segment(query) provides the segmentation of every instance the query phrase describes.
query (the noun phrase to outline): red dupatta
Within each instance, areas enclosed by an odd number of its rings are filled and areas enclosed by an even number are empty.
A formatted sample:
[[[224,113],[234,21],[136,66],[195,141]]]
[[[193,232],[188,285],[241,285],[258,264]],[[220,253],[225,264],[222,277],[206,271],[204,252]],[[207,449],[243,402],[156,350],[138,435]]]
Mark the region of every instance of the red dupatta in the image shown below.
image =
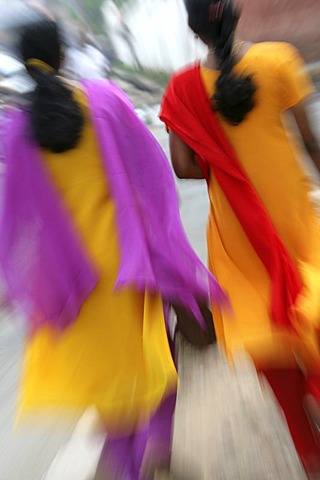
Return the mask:
[[[290,311],[294,305],[302,286],[297,270],[274,226],[261,199],[255,190],[239,161],[237,156],[211,108],[210,102],[201,79],[199,62],[197,64],[173,76],[170,81],[164,96],[160,116],[161,120],[181,138],[195,153],[199,158],[203,158],[213,171],[214,175],[230,204],[248,238],[266,269],[271,281],[271,316],[275,324],[282,327],[294,328],[290,318]]]

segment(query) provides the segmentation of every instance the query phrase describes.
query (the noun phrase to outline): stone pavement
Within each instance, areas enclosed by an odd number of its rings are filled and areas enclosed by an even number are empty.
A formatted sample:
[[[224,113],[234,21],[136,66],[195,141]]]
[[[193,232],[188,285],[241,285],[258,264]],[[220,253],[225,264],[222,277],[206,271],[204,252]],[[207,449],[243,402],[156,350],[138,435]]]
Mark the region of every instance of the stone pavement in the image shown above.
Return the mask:
[[[180,364],[181,379],[175,431],[173,467],[187,480],[301,480],[305,478],[296,456],[285,424],[268,389],[262,391],[249,361],[242,358],[236,371],[231,371],[215,348],[202,352],[196,352],[184,344],[181,349]],[[71,429],[61,430],[60,425],[50,431],[35,424],[14,431],[14,416],[23,341],[23,331],[20,322],[2,314],[0,318],[0,473],[0,480],[91,480],[101,445],[101,437],[91,435],[94,418],[91,411],[84,415],[73,434]],[[203,182],[191,181],[177,181],[183,221],[188,235],[199,255],[206,261],[205,230],[208,207],[206,188]],[[163,146],[167,147],[167,136],[162,126],[153,126],[153,132]],[[311,110],[316,126],[320,125],[320,104]]]
[[[216,348],[211,348],[202,352],[196,351],[188,345],[182,344],[180,354],[180,386],[173,451],[173,471],[178,472],[183,479],[204,480],[304,480],[306,477],[298,459],[282,413],[277,406],[272,393],[267,383],[261,387],[255,368],[242,351],[238,353],[236,359],[236,368],[232,369]]]

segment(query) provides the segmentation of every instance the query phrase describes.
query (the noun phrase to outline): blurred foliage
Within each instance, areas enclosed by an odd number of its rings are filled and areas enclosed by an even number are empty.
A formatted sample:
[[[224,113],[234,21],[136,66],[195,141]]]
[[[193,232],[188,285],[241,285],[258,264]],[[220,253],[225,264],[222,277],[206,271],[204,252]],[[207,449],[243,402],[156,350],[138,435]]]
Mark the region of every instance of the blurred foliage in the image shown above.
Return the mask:
[[[114,0],[114,2],[118,7],[119,8],[121,9],[123,7],[127,4],[128,4],[130,0]]]
[[[103,17],[101,13],[101,8],[105,2],[105,0],[79,0],[79,4],[80,3],[89,22],[97,33],[103,29]],[[119,9],[123,8],[130,0],[113,0]]]
[[[101,16],[101,12],[100,11],[102,6],[104,2],[104,0],[80,0],[80,2],[85,9],[89,12],[94,13],[94,15],[99,16],[97,15]]]
[[[54,7],[60,5],[67,14],[68,17],[83,27],[88,27],[96,34],[105,34],[105,27],[102,12],[101,10],[106,0],[46,0],[49,7],[56,8]],[[131,0],[113,0],[116,6],[121,10],[125,5],[129,4]]]
[[[117,72],[117,70],[126,74],[130,75],[134,78],[139,78],[142,82],[144,79],[148,80],[162,88],[162,89],[166,87],[170,78],[171,73],[161,70],[156,70],[148,69],[144,68],[143,70],[138,69],[125,64],[122,62],[116,62],[114,66],[114,72]],[[115,81],[117,77],[116,74],[115,77]]]
[[[96,26],[100,30],[103,23],[101,12],[101,8],[105,2],[105,0],[80,0],[80,2],[86,14],[87,14],[91,24],[95,27]],[[117,7],[121,9],[127,4],[128,4],[130,0],[113,0]]]
[[[102,31],[104,26],[103,21],[103,17],[101,12],[101,8],[104,4],[104,0],[80,0],[78,2],[81,6],[85,17],[95,32],[97,33]]]

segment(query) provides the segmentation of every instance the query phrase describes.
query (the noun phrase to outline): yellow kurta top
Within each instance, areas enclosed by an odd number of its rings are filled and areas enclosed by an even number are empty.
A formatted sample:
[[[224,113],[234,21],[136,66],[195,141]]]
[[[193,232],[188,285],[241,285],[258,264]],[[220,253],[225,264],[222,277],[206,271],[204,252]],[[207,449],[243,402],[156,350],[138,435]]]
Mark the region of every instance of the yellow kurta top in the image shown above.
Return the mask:
[[[239,126],[235,127],[220,118],[221,124],[235,150],[240,161],[268,212],[274,225],[298,269],[304,285],[303,297],[297,306],[297,325],[303,339],[302,344],[293,336],[275,327],[269,315],[270,299],[270,280],[265,269],[245,234],[225,196],[212,174],[209,182],[210,214],[207,233],[210,266],[220,284],[227,292],[231,301],[233,314],[214,310],[215,324],[220,342],[225,345],[229,356],[235,348],[244,346],[260,367],[286,367],[295,365],[295,354],[302,355],[305,362],[310,353],[314,361],[319,355],[315,332],[320,320],[320,232],[318,220],[308,198],[309,185],[307,177],[298,161],[299,154],[298,147],[289,136],[282,122],[282,112],[296,105],[314,90],[303,68],[303,64],[295,49],[287,43],[259,43],[253,45],[235,67],[236,71],[242,74],[252,74],[257,88],[255,108]],[[208,96],[212,96],[219,72],[202,67],[201,74]]]
[[[94,405],[99,410],[108,428],[123,432],[131,431],[139,421],[146,419],[156,408],[163,397],[174,389],[176,384],[176,372],[169,348],[165,326],[161,295],[139,294],[133,287],[114,292],[114,287],[120,260],[116,222],[116,207],[110,195],[93,127],[83,93],[77,92],[78,100],[82,103],[86,116],[86,122],[82,137],[77,147],[60,155],[45,152],[43,156],[44,162],[59,195],[90,257],[101,273],[101,278],[96,288],[84,303],[77,320],[60,335],[47,326],[40,329],[27,343],[24,364],[20,408],[22,414],[41,408],[52,412],[56,409],[83,409]]]

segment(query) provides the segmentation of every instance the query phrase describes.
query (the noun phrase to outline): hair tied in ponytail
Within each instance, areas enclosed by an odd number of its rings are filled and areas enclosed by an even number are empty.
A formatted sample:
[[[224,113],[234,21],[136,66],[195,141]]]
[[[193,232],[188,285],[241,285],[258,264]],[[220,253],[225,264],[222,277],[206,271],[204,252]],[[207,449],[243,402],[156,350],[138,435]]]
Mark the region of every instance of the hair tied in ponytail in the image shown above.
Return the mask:
[[[46,16],[40,19],[35,19],[34,23],[28,23],[21,32],[20,45],[21,54],[27,71],[35,83],[35,87],[30,97],[30,118],[31,134],[33,139],[39,147],[55,153],[63,153],[76,147],[80,140],[85,123],[85,116],[81,106],[74,97],[73,91],[65,81],[58,75],[61,61],[62,45],[60,30],[56,22]]]
[[[235,32],[240,14],[239,8],[234,4],[236,0],[185,0],[188,16],[188,23],[191,29],[200,36],[207,45],[210,52],[214,52],[216,63],[215,67],[220,73],[218,77],[215,81],[214,89],[214,93],[211,99],[211,105],[214,112],[218,112],[228,123],[235,126],[241,123],[255,106],[255,95],[257,87],[252,76],[239,73],[234,69],[238,60],[238,56],[234,52],[242,42],[235,42]]]

